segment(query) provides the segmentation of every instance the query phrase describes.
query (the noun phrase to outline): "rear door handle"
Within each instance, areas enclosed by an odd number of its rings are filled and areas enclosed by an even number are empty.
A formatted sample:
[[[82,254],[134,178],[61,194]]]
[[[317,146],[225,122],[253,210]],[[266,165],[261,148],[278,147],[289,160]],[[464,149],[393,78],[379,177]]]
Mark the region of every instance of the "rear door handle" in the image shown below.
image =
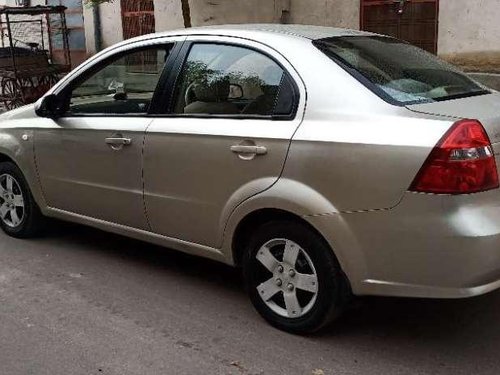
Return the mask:
[[[249,145],[233,145],[235,146],[231,146],[231,151],[238,154],[246,154],[263,155],[267,154],[267,148],[263,146]]]

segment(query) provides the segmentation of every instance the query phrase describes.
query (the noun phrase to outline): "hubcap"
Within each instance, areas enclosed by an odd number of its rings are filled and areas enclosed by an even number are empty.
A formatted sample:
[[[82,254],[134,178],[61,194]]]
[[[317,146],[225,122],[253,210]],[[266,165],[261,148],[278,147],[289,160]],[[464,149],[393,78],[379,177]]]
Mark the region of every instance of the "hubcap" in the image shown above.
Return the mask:
[[[293,318],[298,318],[308,313],[314,305],[317,297],[318,289],[318,281],[317,274],[311,259],[304,249],[294,242],[286,239],[273,239],[262,246],[257,253],[256,258],[265,269],[262,273],[262,281],[257,287],[258,294],[268,307],[274,312],[282,317]]]
[[[18,182],[11,174],[4,174],[0,176],[0,220],[8,226],[13,228],[19,226],[23,220],[25,213],[24,198]]]

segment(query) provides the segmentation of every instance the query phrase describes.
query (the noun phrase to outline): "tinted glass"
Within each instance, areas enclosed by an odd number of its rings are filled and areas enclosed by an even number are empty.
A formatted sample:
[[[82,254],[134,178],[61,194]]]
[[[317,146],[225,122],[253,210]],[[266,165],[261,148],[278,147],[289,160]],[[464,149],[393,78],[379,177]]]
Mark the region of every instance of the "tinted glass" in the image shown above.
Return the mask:
[[[435,56],[423,50],[393,38],[374,36],[346,36],[331,38],[315,41],[315,45],[331,58],[339,62],[352,72],[359,74],[370,82],[374,91],[384,97],[401,104],[409,104],[439,101],[488,93],[489,92],[451,65],[439,59]]]
[[[166,60],[167,50],[154,48],[156,49],[143,50],[130,53],[108,64],[85,80],[72,91],[69,109],[70,113],[87,114],[97,114],[101,113],[108,114],[143,114],[147,113]]]
[[[290,93],[290,86],[283,83],[285,75],[283,69],[269,57],[250,49],[235,46],[208,44],[196,44],[191,49],[182,72],[181,79],[176,91],[176,99],[174,103],[174,113],[180,114],[231,115],[250,115],[269,116],[274,114],[280,91],[282,87]]]

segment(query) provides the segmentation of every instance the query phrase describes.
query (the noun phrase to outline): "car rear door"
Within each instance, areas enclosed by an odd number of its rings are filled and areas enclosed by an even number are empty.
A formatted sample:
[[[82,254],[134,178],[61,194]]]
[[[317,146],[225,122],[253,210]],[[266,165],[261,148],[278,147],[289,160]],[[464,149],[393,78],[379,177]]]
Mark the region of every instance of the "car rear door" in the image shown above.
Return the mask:
[[[171,77],[165,96],[165,106],[147,129],[145,140],[144,163],[144,192],[147,215],[152,229],[155,233],[217,248],[221,244],[223,229],[228,216],[236,206],[246,199],[272,186],[279,177],[284,165],[292,136],[301,123],[305,105],[305,90],[297,74],[284,57],[275,51],[258,43],[231,38],[193,36],[187,40],[178,59],[179,75]]]

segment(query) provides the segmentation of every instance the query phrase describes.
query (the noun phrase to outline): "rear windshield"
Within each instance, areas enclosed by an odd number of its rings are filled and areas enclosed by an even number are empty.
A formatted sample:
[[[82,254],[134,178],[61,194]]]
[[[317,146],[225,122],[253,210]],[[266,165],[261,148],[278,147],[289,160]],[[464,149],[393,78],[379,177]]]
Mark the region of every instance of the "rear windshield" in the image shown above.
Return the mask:
[[[451,65],[439,59],[435,56],[421,49],[394,38],[379,36],[344,36],[317,40],[313,43],[323,52],[342,66],[382,98],[394,104],[403,105],[440,101],[490,93],[486,89],[475,82]]]

